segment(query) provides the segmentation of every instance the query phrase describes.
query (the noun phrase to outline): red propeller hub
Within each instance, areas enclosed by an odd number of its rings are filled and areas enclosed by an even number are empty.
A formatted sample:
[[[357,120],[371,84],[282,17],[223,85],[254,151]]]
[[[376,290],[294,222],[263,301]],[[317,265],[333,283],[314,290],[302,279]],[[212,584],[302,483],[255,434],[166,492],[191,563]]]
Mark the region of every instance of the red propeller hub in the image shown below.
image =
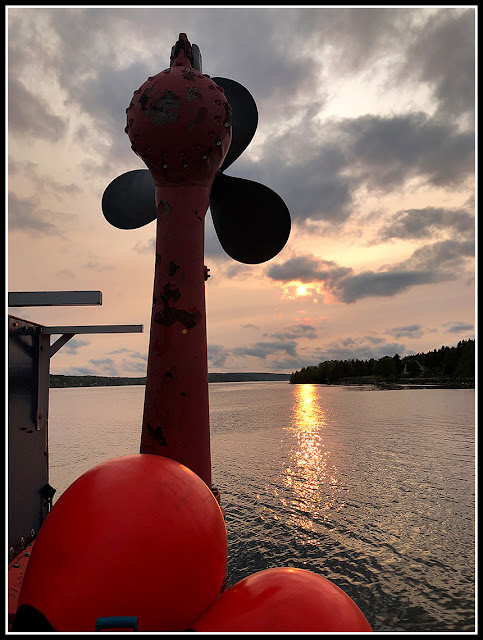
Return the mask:
[[[231,108],[222,89],[207,74],[202,74],[192,67],[191,46],[185,34],[181,33],[175,49],[175,56],[171,67],[151,77],[135,92],[127,111],[127,125],[125,130],[131,141],[133,151],[142,158],[153,176],[156,185],[210,185],[228,152],[231,140]]]

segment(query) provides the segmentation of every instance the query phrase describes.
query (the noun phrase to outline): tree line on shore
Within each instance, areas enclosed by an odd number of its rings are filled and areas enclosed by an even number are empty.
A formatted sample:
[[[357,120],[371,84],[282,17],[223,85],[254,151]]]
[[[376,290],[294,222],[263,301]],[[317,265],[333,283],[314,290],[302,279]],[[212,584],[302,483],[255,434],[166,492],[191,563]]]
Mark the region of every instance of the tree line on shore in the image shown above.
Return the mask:
[[[317,365],[305,367],[298,371],[293,372],[290,379],[290,384],[310,383],[329,384],[338,382],[344,379],[372,377],[376,379],[394,381],[404,378],[447,378],[451,379],[474,378],[475,372],[475,339],[458,341],[457,346],[450,347],[446,346],[424,353],[406,356],[402,358],[397,353],[393,357],[387,356],[377,359],[326,360]]]

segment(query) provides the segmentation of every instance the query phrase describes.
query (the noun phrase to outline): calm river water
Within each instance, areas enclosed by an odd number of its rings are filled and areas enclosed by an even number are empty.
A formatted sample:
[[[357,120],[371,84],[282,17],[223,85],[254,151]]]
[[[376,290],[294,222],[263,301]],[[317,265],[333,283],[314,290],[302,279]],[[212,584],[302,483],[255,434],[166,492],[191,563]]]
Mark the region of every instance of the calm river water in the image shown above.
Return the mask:
[[[468,632],[475,630],[475,390],[376,390],[369,387],[346,387],[315,385],[290,385],[285,382],[210,383],[213,483],[220,490],[226,514],[229,548],[229,586],[251,573],[270,567],[289,566],[310,569],[333,581],[355,600],[375,631]],[[56,499],[78,476],[98,463],[117,456],[138,452],[144,395],[144,386],[59,389],[50,390],[49,448],[51,485],[57,489]]]

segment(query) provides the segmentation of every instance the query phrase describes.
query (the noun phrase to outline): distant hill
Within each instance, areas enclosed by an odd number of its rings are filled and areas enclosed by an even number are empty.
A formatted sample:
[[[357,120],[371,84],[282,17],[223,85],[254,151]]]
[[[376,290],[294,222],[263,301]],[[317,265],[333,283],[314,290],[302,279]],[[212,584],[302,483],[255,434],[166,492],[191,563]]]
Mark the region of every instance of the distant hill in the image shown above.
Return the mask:
[[[50,388],[57,388],[75,387],[110,386],[145,385],[146,381],[146,377],[117,377],[95,376],[88,375],[80,376],[73,376],[50,374]],[[270,381],[290,381],[290,374],[270,373],[249,373],[241,372],[239,373],[209,373],[209,383],[224,382]]]
[[[235,382],[258,381],[289,381],[292,374],[272,373],[209,373],[209,382]]]

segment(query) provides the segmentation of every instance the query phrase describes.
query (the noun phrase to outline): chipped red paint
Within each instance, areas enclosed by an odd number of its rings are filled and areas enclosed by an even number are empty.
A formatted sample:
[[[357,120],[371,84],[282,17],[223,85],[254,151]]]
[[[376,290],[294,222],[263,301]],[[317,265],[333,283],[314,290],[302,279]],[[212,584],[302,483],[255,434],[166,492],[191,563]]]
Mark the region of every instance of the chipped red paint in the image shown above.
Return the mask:
[[[205,297],[204,234],[204,219],[209,203],[209,193],[216,173],[222,163],[231,142],[231,110],[222,90],[209,77],[192,68],[190,59],[191,47],[185,34],[180,34],[172,67],[150,78],[135,92],[127,113],[127,131],[134,150],[148,166],[155,182],[157,215],[156,257],[150,339],[141,445],[140,452],[166,456],[184,464],[197,473],[211,488],[211,475]]]

